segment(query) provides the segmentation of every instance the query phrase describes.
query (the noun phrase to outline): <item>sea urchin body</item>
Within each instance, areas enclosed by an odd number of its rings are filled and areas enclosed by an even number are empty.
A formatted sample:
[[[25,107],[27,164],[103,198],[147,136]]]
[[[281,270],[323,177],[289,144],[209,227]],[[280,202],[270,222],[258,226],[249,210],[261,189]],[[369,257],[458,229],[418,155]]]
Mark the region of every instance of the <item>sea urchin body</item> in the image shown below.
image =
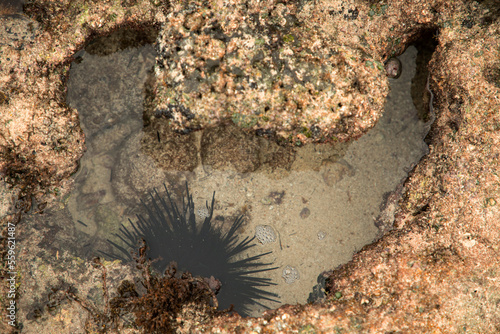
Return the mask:
[[[250,304],[257,304],[263,306],[261,300],[276,301],[277,295],[262,289],[273,284],[269,278],[254,277],[255,274],[275,269],[270,263],[261,262],[262,258],[270,252],[243,258],[238,254],[245,254],[247,250],[255,245],[252,238],[247,237],[240,241],[236,233],[243,222],[242,216],[237,218],[227,232],[223,233],[220,226],[214,226],[212,219],[215,200],[215,191],[210,205],[206,203],[208,212],[201,224],[197,224],[193,199],[186,183],[186,196],[182,201],[182,208],[177,207],[165,185],[165,196],[160,196],[156,189],[150,195],[150,202],[146,203],[141,201],[148,216],[137,215],[138,220],[135,224],[130,220],[131,228],[121,225],[120,233],[115,235],[122,240],[126,246],[125,248],[113,242],[109,241],[119,252],[119,254],[106,254],[115,259],[132,260],[131,250],[135,249],[141,240],[145,240],[147,247],[147,257],[153,260],[152,267],[163,273],[171,262],[176,261],[179,271],[187,271],[194,275],[208,278],[212,277],[221,282],[221,286],[217,297],[220,308],[227,308],[232,304],[241,315],[248,315]]]

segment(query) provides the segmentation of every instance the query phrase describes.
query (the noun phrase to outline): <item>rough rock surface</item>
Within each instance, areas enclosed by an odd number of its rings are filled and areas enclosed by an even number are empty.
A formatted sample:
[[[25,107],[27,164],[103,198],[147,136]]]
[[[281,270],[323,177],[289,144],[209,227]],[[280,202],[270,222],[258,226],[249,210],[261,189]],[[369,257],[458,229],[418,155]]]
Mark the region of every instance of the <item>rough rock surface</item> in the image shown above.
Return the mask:
[[[328,58],[339,69],[330,73],[330,81],[339,91],[332,99],[338,109],[319,128],[341,139],[359,136],[373,125],[380,115],[388,84],[379,66],[385,59],[400,52],[427,29],[436,29],[439,43],[430,63],[431,81],[436,119],[429,136],[430,152],[417,166],[408,179],[393,230],[376,243],[361,250],[351,262],[331,272],[328,284],[330,295],[324,304],[288,306],[270,312],[262,318],[242,319],[235,315],[218,318],[198,326],[198,331],[226,332],[306,331],[329,332],[464,332],[491,333],[500,330],[499,306],[500,188],[498,177],[500,111],[500,22],[495,2],[431,0],[401,2],[329,1],[269,2],[261,9],[256,1],[221,1],[234,11],[234,20],[224,29],[238,33],[249,49],[267,30],[270,40],[264,40],[263,59],[257,58],[263,80],[258,84],[274,83],[272,67],[282,63],[284,85],[302,92],[304,116],[327,96],[312,83],[311,92],[302,90],[309,82],[301,81],[293,70],[299,54],[319,77],[323,70],[315,56]],[[32,1],[25,10],[31,35],[18,39],[11,36],[1,45],[0,92],[0,170],[4,180],[22,185],[23,190],[44,199],[60,191],[84,150],[84,141],[76,111],[66,107],[64,100],[64,82],[72,56],[94,35],[104,34],[123,25],[164,24],[164,35],[182,33],[177,40],[186,45],[193,41],[191,52],[199,52],[200,65],[191,64],[192,68],[213,69],[205,79],[221,89],[195,100],[169,88],[175,77],[164,77],[168,90],[158,95],[168,108],[168,94],[189,110],[214,94],[220,94],[221,109],[239,101],[226,94],[237,77],[244,87],[246,77],[253,68],[242,66],[237,69],[237,54],[209,67],[230,45],[222,45],[212,31],[196,33],[206,23],[175,0],[170,6],[160,1],[104,1],[90,4],[84,1]],[[57,321],[60,332],[81,333],[82,322],[72,323],[74,303],[67,303],[42,323],[23,318],[24,325],[44,331]],[[312,131],[312,119],[295,116],[299,103],[283,100],[291,114],[289,123],[276,121],[273,127],[283,126],[283,135],[292,134],[299,140],[322,139]],[[54,270],[55,263],[43,271],[54,278],[91,274],[64,263],[64,270]],[[25,294],[38,293],[31,275],[19,278]],[[221,18],[227,15],[217,2],[191,2],[194,8],[221,8]],[[300,37],[313,42],[302,56],[294,43]],[[224,115],[225,110],[214,108],[206,114],[202,123]],[[249,124],[257,128],[267,121],[258,115]],[[264,89],[263,101],[275,101],[273,93]],[[243,5],[248,5],[251,13],[268,14],[244,17]],[[248,80],[249,98],[264,86],[252,88]],[[179,115],[171,114],[179,126],[187,126]],[[7,215],[2,222],[17,221],[19,215]],[[70,261],[66,255],[55,252],[58,261]],[[27,274],[34,263],[24,262],[23,272]],[[29,209],[29,203],[21,201],[20,209]],[[302,124],[308,131],[296,133]],[[3,333],[11,328],[2,322]],[[294,15],[302,25],[294,26]],[[240,116],[249,116],[247,107]],[[262,33],[255,27],[264,25]],[[269,111],[279,110],[272,104]]]
[[[210,166],[217,169],[220,169],[232,167],[239,172],[243,173],[255,171],[260,165],[260,150],[259,139],[244,132],[233,124],[229,124],[204,130],[201,142],[201,147],[200,151],[203,165]]]
[[[158,40],[159,57],[157,65],[156,108],[168,114],[177,130],[192,129],[229,118],[242,128],[271,130],[292,141],[319,141],[344,140],[359,136],[374,124],[381,114],[388,89],[381,55],[376,53],[370,38],[352,38],[352,34],[366,29],[367,21],[358,12],[368,12],[368,4],[333,1],[324,4],[322,10],[316,10],[313,2],[202,1],[198,2],[174,1]],[[341,34],[349,30],[349,38]]]

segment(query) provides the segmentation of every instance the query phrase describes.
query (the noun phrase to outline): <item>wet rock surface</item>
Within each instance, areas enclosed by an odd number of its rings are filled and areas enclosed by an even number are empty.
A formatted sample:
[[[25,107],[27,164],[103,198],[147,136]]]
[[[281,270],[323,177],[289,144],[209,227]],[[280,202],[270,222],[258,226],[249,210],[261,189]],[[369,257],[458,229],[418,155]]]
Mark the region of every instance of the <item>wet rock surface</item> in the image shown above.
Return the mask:
[[[260,156],[260,150],[258,138],[248,135],[233,124],[228,124],[211,129],[206,129],[201,140],[201,156],[203,165],[211,166],[216,169],[221,169],[231,167],[242,173],[254,171],[261,165]]]
[[[348,8],[335,1],[305,3],[304,16],[313,15],[318,10],[333,23],[323,20],[325,28],[337,32],[339,40],[348,36],[368,54],[372,51],[376,56],[359,57],[354,53],[353,67],[360,71],[372,71],[382,76],[377,63],[402,50],[426,28],[439,29],[439,44],[431,61],[430,87],[435,97],[436,120],[429,134],[430,153],[417,166],[406,183],[400,209],[396,211],[393,231],[355,255],[353,261],[331,272],[327,289],[330,294],[325,305],[286,306],[268,313],[267,317],[248,320],[232,316],[216,319],[198,330],[216,330],[233,333],[235,328],[290,330],[315,329],[329,331],[338,328],[347,331],[402,331],[415,332],[467,330],[484,333],[497,331],[498,269],[497,253],[499,236],[498,188],[498,100],[497,70],[499,57],[497,9],[494,2],[452,2],[435,0],[408,4],[393,0],[385,4],[348,1]],[[9,176],[22,175],[50,190],[50,195],[35,193],[38,198],[54,196],[55,188],[69,189],[66,179],[76,168],[76,162],[82,155],[84,143],[76,112],[63,105],[61,74],[68,69],[63,64],[96,31],[103,35],[124,22],[165,22],[165,15],[183,11],[182,5],[174,3],[177,8],[155,7],[148,1],[139,1],[126,10],[114,3],[104,3],[82,9],[79,2],[48,3],[32,2],[26,9],[31,18],[44,24],[32,43],[20,49],[11,45],[2,47],[2,67],[0,80],[3,85],[0,122],[2,154],[0,165],[3,174],[17,166],[27,166]],[[78,317],[74,303],[61,305],[59,332],[78,332],[84,324],[67,321]],[[53,270],[57,265],[57,252],[53,263],[47,268],[46,277],[53,280],[79,268],[66,266],[58,271]],[[377,117],[363,116],[360,126],[352,120],[352,133],[360,133],[371,126]],[[26,242],[23,272],[32,272],[36,254],[29,254],[30,244]],[[28,314],[37,314],[30,306],[45,298],[42,292],[29,298],[21,309]],[[22,282],[24,296],[36,290],[38,281],[27,275]],[[380,93],[387,89],[386,79],[374,80],[370,75],[366,83],[380,86]],[[199,19],[194,17],[180,23],[196,31]],[[366,35],[361,34],[359,22],[369,22]],[[382,106],[384,94],[375,95],[375,106]],[[35,245],[42,234],[30,233]],[[44,326],[34,322],[32,333]],[[83,271],[84,277],[91,277],[95,271]],[[9,214],[3,221],[14,220]],[[46,286],[58,286],[56,281]],[[348,86],[355,83],[347,79]],[[286,5],[279,3],[278,9]]]
[[[339,29],[358,29],[364,24],[358,18],[359,8],[331,3],[327,12],[315,11],[312,3],[277,3],[259,4],[251,2],[213,3],[186,3],[178,2],[173,7],[158,40],[159,61],[155,69],[157,77],[155,103],[157,110],[166,110],[173,105],[181,107],[168,113],[174,127],[179,130],[196,128],[231,118],[240,128],[272,131],[291,142],[346,140],[350,137],[358,137],[380,117],[387,90],[383,60],[366,50],[367,44],[335,38],[333,32]],[[331,19],[340,13],[342,20]]]
[[[191,171],[199,164],[198,153],[198,138],[193,133],[182,135],[173,131],[166,120],[156,120],[143,130],[145,134],[141,141],[142,151],[149,156],[156,162],[158,166],[166,170],[180,170]]]

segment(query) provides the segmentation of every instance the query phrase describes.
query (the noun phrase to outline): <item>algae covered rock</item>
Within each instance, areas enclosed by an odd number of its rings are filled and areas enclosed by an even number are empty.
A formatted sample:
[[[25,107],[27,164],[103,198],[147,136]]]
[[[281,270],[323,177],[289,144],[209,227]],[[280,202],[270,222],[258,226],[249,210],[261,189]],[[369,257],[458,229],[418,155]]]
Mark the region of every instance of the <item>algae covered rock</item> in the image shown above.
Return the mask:
[[[337,30],[354,22],[358,15],[347,15],[336,17],[337,11],[327,14],[311,11],[311,5],[306,2],[280,3],[269,2],[264,4],[245,1],[220,4],[216,1],[176,1],[167,16],[158,39],[159,56],[156,64],[155,111],[169,118],[175,129],[182,132],[229,119],[242,128],[257,130],[265,129],[292,141],[319,141],[346,140],[352,137],[358,137],[375,123],[381,113],[387,91],[387,82],[382,62],[365,51],[365,45],[356,38],[350,45],[336,38]]]

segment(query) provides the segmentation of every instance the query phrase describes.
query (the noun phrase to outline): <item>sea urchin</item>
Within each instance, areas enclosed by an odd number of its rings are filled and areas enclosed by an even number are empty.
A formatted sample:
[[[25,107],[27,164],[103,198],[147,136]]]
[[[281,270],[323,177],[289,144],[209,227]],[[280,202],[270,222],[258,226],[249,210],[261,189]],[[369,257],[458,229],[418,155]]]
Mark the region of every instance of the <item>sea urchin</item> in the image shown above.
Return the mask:
[[[265,307],[260,301],[265,300],[277,302],[278,295],[262,289],[273,284],[269,278],[254,277],[258,273],[275,269],[270,263],[261,262],[261,258],[272,252],[262,253],[254,256],[243,258],[239,256],[255,245],[252,238],[247,237],[240,241],[236,233],[243,222],[243,216],[236,218],[229,230],[224,234],[219,226],[214,226],[212,219],[215,200],[215,191],[210,205],[206,203],[208,213],[201,224],[197,224],[193,199],[186,182],[186,197],[182,199],[182,206],[180,210],[165,186],[165,196],[160,196],[156,189],[150,195],[150,203],[141,202],[148,216],[137,215],[138,221],[134,224],[129,218],[131,229],[121,225],[120,233],[115,235],[127,246],[123,247],[112,241],[108,240],[119,252],[119,254],[107,254],[111,259],[132,260],[131,250],[136,249],[140,241],[144,240],[147,246],[147,257],[153,261],[152,266],[163,274],[172,261],[176,262],[178,270],[190,272],[194,276],[199,276],[208,278],[213,277],[221,283],[220,290],[217,295],[219,307],[227,308],[233,305],[235,310],[244,316],[248,315],[250,304],[257,304]]]

